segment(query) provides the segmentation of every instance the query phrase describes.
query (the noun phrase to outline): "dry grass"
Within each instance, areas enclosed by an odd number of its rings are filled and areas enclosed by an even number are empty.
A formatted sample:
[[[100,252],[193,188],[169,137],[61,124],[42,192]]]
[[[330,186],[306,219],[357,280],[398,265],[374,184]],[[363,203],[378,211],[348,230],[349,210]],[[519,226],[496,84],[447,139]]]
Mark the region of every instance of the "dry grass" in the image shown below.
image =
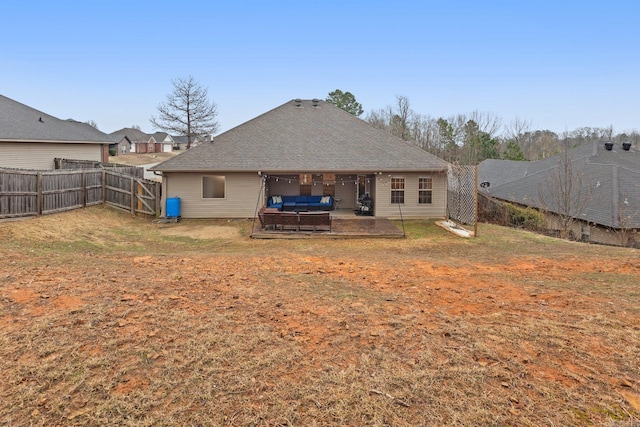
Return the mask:
[[[413,425],[636,426],[640,424],[640,312],[636,250],[575,244],[485,225],[478,239],[466,240],[448,234],[429,222],[412,222],[407,240],[259,241],[246,238],[246,221],[186,221],[168,227],[109,209],[93,208],[23,221],[0,223],[0,233],[6,237],[0,244],[0,368],[5,376],[0,392],[0,424],[11,426],[36,425],[194,425],[409,426]],[[238,235],[213,234],[207,239],[193,239],[194,229],[207,234],[206,226],[236,228]]]
[[[157,163],[168,159],[180,153],[180,151],[173,151],[175,152],[161,153],[152,153],[132,154],[113,156],[109,156],[109,163],[115,163],[122,164],[130,166],[138,166],[153,163]]]

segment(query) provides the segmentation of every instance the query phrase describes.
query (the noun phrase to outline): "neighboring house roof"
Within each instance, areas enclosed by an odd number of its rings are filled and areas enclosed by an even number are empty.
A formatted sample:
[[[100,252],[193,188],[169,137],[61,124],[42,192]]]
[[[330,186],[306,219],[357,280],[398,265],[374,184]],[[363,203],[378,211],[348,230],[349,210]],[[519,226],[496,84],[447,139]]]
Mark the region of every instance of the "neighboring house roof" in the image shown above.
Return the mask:
[[[114,142],[120,142],[125,136],[131,143],[138,143],[142,142],[147,143],[151,139],[152,135],[147,134],[138,129],[130,128],[124,128],[117,131],[113,132],[109,134]]]
[[[627,152],[619,145],[615,145],[612,150],[606,150],[603,143],[587,143],[573,149],[568,154],[574,176],[573,185],[577,187],[572,190],[574,195],[581,194],[586,202],[582,203],[583,210],[575,218],[614,228],[640,228],[640,151],[632,147]],[[562,177],[560,158],[561,154],[543,160],[531,162],[496,160],[486,160],[479,164],[478,175],[479,183],[489,182],[489,186],[479,189],[493,197],[537,208],[545,208],[558,214],[558,209],[541,200],[541,194],[559,191],[552,182],[555,177]]]
[[[175,143],[179,144],[184,145],[188,144],[188,137],[186,136],[172,136],[173,139]],[[194,146],[201,142],[200,138],[196,136],[194,136],[191,143],[193,147]]]
[[[324,101],[293,100],[213,138],[212,143],[203,143],[154,167],[154,170],[170,172],[185,171],[222,171],[317,172],[331,173],[361,171],[377,172],[446,171],[448,166],[447,162],[417,147],[372,126],[366,122]]]
[[[156,132],[151,136],[153,136],[155,140],[159,143],[169,143],[173,144],[174,140],[172,136],[165,132]]]
[[[21,142],[45,142],[68,143],[107,144],[111,142],[111,138],[106,134],[88,124],[70,120],[62,120],[20,103],[0,94],[0,141]]]

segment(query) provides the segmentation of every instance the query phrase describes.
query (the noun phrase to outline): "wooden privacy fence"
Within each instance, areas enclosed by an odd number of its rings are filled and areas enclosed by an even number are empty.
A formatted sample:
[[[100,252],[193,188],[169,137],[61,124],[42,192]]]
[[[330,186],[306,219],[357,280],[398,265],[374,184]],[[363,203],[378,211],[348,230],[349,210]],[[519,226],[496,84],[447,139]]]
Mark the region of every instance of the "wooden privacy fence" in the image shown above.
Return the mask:
[[[133,214],[142,214],[158,216],[160,212],[160,199],[161,183],[105,169],[94,169],[39,171],[0,169],[0,218],[6,218],[50,214],[98,204],[106,204],[128,210]]]
[[[55,170],[63,169],[67,170],[90,169],[101,169],[105,168],[110,171],[131,175],[140,178],[144,178],[144,168],[136,166],[132,166],[114,163],[106,163],[97,161],[68,159],[60,158],[54,158]]]

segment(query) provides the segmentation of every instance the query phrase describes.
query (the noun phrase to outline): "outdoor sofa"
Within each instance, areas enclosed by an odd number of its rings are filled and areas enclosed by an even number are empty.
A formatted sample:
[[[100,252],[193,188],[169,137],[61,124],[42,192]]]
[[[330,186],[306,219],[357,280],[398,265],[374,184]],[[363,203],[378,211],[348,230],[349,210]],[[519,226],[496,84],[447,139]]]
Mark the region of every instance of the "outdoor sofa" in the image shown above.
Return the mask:
[[[283,196],[275,195],[268,198],[268,208],[276,208],[281,211],[328,211],[333,210],[333,205],[334,201],[332,196],[315,196],[309,195]]]
[[[267,208],[263,207],[258,214],[262,229],[266,230],[270,229],[283,231],[287,230],[298,231],[331,231],[331,225],[332,219],[329,211],[300,212],[280,211],[274,208]]]

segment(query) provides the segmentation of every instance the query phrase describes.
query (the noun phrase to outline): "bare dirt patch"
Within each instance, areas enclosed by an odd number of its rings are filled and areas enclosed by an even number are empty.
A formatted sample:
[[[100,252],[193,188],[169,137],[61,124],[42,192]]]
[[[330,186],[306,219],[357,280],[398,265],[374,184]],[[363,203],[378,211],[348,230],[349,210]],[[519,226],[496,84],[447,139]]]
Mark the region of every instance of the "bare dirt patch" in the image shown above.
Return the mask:
[[[0,392],[0,424],[11,425],[448,425],[577,425],[634,426],[640,419],[640,299],[637,251],[563,242],[485,225],[477,239],[460,239],[432,224],[411,227],[410,239],[387,241],[353,240],[257,241],[247,238],[240,224],[199,221],[163,225],[108,209],[87,210],[0,225],[0,234],[11,237],[0,244],[0,364],[5,380]],[[414,233],[427,226],[423,236]]]
[[[161,234],[167,236],[176,236],[187,237],[195,239],[231,239],[240,237],[240,232],[238,228],[234,226],[214,225],[195,222],[182,222],[174,225],[165,225],[159,229]]]

